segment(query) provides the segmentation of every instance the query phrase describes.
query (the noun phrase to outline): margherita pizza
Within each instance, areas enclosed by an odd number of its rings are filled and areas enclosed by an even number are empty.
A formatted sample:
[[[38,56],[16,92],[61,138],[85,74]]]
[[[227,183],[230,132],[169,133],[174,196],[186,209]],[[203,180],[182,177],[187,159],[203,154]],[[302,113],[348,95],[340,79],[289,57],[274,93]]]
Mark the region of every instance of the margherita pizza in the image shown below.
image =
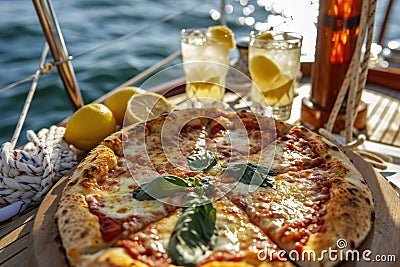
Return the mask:
[[[107,138],[89,153],[73,173],[63,192],[56,215],[59,232],[68,262],[73,266],[222,266],[226,267],[251,266],[334,266],[341,259],[330,259],[327,250],[356,249],[370,232],[374,213],[372,196],[364,179],[343,152],[322,137],[302,127],[289,125],[273,119],[247,112],[231,112],[214,109],[188,109],[179,110],[148,121],[129,126]],[[345,249],[337,243],[342,239],[348,243]]]

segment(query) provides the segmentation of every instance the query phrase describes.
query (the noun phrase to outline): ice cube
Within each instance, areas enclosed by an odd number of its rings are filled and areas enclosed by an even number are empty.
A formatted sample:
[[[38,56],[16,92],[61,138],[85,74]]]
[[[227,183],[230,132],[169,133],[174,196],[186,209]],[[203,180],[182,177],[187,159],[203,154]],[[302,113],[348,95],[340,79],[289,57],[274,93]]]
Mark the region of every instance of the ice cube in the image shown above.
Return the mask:
[[[192,45],[203,45],[205,44],[207,40],[205,35],[199,30],[195,30],[189,34],[188,37],[188,43]]]
[[[285,36],[284,33],[277,33],[279,34],[275,34],[273,37],[274,40],[281,41],[285,40]]]

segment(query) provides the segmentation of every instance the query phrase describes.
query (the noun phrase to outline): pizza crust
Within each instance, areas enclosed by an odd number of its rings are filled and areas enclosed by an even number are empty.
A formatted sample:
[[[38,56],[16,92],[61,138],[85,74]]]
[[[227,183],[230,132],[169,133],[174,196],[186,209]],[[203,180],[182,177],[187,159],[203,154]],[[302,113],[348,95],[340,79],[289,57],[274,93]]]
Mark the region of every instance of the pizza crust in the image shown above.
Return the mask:
[[[100,144],[108,147],[113,151],[114,151],[117,156],[121,157],[125,154],[123,153],[122,136],[122,130],[119,131],[105,138]]]
[[[120,248],[108,248],[99,253],[85,258],[87,265],[84,267],[154,267],[133,259],[126,253],[124,249]],[[254,265],[246,262],[240,261],[212,261],[198,266],[201,267],[263,267],[281,267],[294,266],[289,262],[264,262],[258,265]],[[170,263],[167,267],[180,267]]]
[[[121,248],[107,248],[92,255],[86,255],[82,256],[83,264],[84,267],[151,267],[146,264],[135,260],[126,253],[125,249]]]
[[[331,182],[330,197],[326,204],[326,213],[324,219],[325,232],[312,235],[304,248],[314,250],[317,255],[322,255],[323,251],[329,248],[340,251],[341,249],[343,254],[348,250],[353,250],[360,246],[368,234],[373,225],[374,215],[373,198],[366,182],[362,175],[354,166],[346,155],[341,150],[329,149],[333,160],[339,160],[348,171],[344,177],[333,177]],[[341,260],[331,260],[326,253],[324,259],[322,260],[323,266],[334,266]],[[306,266],[320,266],[321,263],[303,264]],[[336,147],[324,138],[323,141],[332,147]]]
[[[109,243],[105,243],[101,235],[98,217],[90,212],[86,200],[87,193],[90,192],[90,185],[97,180],[101,180],[108,170],[114,167],[116,163],[116,159],[114,153],[107,147],[100,145],[92,150],[88,156],[80,163],[64,189],[62,197],[59,203],[58,209],[55,215],[63,246],[66,250],[68,259],[72,265],[79,265],[79,258],[81,254],[86,252],[95,251],[109,245]]]

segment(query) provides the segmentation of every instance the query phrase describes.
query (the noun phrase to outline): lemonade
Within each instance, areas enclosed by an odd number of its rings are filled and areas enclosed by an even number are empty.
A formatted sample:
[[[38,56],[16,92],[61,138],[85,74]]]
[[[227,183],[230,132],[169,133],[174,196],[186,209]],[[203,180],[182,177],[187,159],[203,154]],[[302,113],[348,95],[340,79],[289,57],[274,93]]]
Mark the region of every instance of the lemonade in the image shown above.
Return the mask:
[[[302,39],[300,35],[293,33],[269,32],[260,32],[254,31],[250,33],[249,58],[249,71],[255,86],[253,86],[252,91],[259,91],[263,94],[252,93],[253,102],[261,102],[265,100],[256,98],[260,95],[263,95],[267,103],[271,107],[275,118],[282,120],[286,120],[290,118],[292,104],[294,96],[294,85],[300,70],[301,43]]]
[[[189,99],[196,98],[196,99],[203,98],[210,98],[218,100],[222,100],[225,92],[225,81],[228,69],[226,65],[210,62],[189,62],[184,64],[184,68],[186,79],[186,93]]]
[[[210,82],[190,82],[186,84],[186,93],[189,99],[190,98],[211,98],[215,99],[220,100],[222,99],[224,95],[225,89],[224,87],[219,84],[221,84],[220,82],[216,83]]]
[[[232,32],[228,28],[220,26],[213,26],[206,29],[183,29],[181,35],[181,42],[182,58],[184,65],[184,70],[186,78],[186,93],[189,98],[210,98],[218,100],[222,100],[225,90],[225,81],[228,70],[229,50],[235,47],[235,43]]]

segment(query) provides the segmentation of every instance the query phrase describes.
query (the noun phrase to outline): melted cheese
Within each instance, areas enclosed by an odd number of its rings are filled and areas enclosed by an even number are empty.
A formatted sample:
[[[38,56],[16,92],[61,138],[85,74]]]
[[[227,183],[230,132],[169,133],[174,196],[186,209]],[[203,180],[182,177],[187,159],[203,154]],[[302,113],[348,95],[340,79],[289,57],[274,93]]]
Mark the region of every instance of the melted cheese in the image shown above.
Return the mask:
[[[244,258],[251,259],[255,262],[258,262],[257,255],[260,251],[264,252],[267,247],[270,254],[276,253],[277,246],[271,241],[261,229],[252,223],[245,213],[226,199],[221,199],[213,202],[213,204],[217,211],[216,227],[218,230],[218,239],[213,251],[208,253],[208,258],[204,261],[221,260],[232,260],[237,261]],[[169,239],[178,219],[181,214],[180,210],[167,217],[162,219],[155,223],[150,225],[138,233],[129,237],[131,241],[121,242],[116,246],[125,246],[133,257],[153,266],[157,266],[162,265],[157,261],[161,259],[164,261],[168,258],[167,249]],[[146,257],[143,258],[136,246],[143,246],[146,252]]]
[[[89,198],[98,196],[100,198],[100,202],[97,207],[100,212],[108,216],[108,217],[122,219],[129,217],[139,217],[146,221],[151,220],[154,216],[154,214],[160,214],[167,215],[165,208],[165,204],[161,202],[152,200],[139,201],[133,198],[131,193],[118,193],[112,194],[104,193],[100,195],[92,195],[87,197]]]

